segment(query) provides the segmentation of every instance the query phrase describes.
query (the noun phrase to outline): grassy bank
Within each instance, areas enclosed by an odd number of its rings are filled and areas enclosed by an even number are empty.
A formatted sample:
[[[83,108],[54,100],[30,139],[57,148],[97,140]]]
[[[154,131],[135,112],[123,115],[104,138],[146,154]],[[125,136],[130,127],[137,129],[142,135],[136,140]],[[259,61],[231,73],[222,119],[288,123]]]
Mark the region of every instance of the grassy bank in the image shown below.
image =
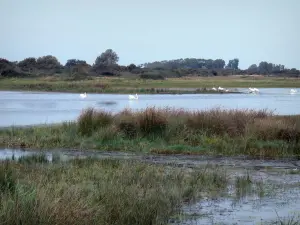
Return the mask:
[[[180,208],[183,203],[187,203],[205,196],[218,196],[227,186],[227,178],[225,173],[217,168],[206,168],[195,171],[164,166],[150,165],[131,161],[85,159],[75,159],[64,163],[56,162],[48,164],[44,157],[27,156],[16,161],[0,161],[0,220],[2,225],[15,225],[20,224],[25,225],[40,224],[49,225],[55,224],[59,225],[104,224],[116,225],[141,224],[167,224],[168,220],[172,215],[180,213]]]
[[[47,91],[70,92],[106,93],[130,93],[134,92],[139,93],[149,93],[153,94],[158,93],[215,93],[208,90],[213,87],[238,88],[258,87],[256,88],[271,87],[286,87],[295,88],[300,87],[300,78],[282,78],[260,77],[243,76],[213,77],[201,77],[191,78],[187,77],[183,78],[172,78],[164,80],[148,80],[129,78],[87,78],[83,80],[78,80],[74,78],[62,77],[52,76],[54,77],[30,78],[2,78],[0,82],[0,90],[8,90]]]
[[[167,108],[162,109],[149,108],[137,112],[126,110],[114,115],[105,111],[96,111],[92,109],[85,110],[79,117],[77,122],[42,127],[16,128],[12,127],[0,131],[0,145],[7,147],[33,148],[40,149],[63,148],[93,149],[123,151],[146,152],[161,154],[183,154],[237,155],[241,154],[264,158],[269,158],[300,155],[300,116],[277,116],[265,110],[260,111],[242,110],[228,110],[214,109],[206,111],[198,111],[192,112]]]

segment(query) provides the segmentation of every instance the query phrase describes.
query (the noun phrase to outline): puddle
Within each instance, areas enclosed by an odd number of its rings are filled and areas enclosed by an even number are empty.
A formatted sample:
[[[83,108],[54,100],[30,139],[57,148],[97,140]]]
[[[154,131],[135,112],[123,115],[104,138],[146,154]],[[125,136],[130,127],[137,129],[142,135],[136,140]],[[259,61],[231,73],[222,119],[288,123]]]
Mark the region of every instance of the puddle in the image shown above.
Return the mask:
[[[0,160],[11,159],[13,158],[18,159],[23,156],[27,156],[36,154],[39,152],[31,151],[25,151],[17,149],[3,149],[1,150],[0,151]],[[51,162],[53,154],[48,152],[45,152],[45,154],[47,158],[47,160]]]
[[[260,171],[248,170],[229,170],[229,175],[231,183],[228,187],[228,191],[226,196],[215,199],[206,198],[192,205],[185,205],[182,209],[183,216],[188,219],[176,221],[170,224],[183,224],[187,225],[198,224],[222,224],[226,225],[239,224],[251,225],[258,224],[274,224],[273,221],[278,221],[278,216],[280,219],[289,218],[296,216],[300,216],[300,172],[296,169],[294,174],[290,174],[291,170],[281,169],[274,170],[268,168]],[[237,188],[236,180],[237,176],[242,177],[246,177],[249,173],[250,180],[248,186],[243,184]],[[198,215],[198,216],[191,219],[192,215]]]
[[[180,223],[172,223],[175,224],[214,224],[243,224],[247,225],[262,224],[267,224],[277,220],[278,215],[281,218],[292,217],[295,215],[300,214],[300,191],[299,187],[283,191],[278,190],[278,192],[272,196],[260,198],[257,196],[246,197],[237,202],[232,198],[219,198],[216,200],[205,200],[190,206],[185,206],[183,209],[184,213],[188,215],[198,214],[203,215],[196,219],[184,221],[180,221]]]
[[[68,160],[68,159],[77,158],[94,157],[103,158],[130,159],[138,157],[133,154],[120,152],[108,152],[92,151],[66,150],[62,150],[40,151],[30,150],[14,149],[10,149],[6,148],[4,149],[0,149],[0,160],[11,159],[14,157],[16,159],[21,158],[19,157],[25,156],[42,153],[46,155],[46,156],[49,161],[52,161],[53,156],[58,154],[62,160],[63,159]]]

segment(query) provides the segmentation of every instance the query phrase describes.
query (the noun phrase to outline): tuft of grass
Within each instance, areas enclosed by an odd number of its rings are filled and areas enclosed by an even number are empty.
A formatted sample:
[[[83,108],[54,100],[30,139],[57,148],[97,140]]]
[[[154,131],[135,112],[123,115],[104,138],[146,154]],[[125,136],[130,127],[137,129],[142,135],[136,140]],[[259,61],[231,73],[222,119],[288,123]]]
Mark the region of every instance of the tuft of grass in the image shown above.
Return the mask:
[[[166,224],[171,216],[180,212],[180,208],[183,204],[205,196],[214,195],[226,190],[227,178],[223,170],[205,168],[198,171],[159,165],[152,165],[133,161],[87,158],[85,159],[76,159],[63,163],[46,165],[38,163],[29,165],[11,161],[7,163],[11,167],[23,167],[15,170],[15,180],[18,184],[14,193],[10,194],[5,192],[0,199],[0,220],[2,225],[21,224],[76,224],[110,224],[114,225],[141,224]]]
[[[253,181],[250,178],[249,174],[245,175],[247,176],[241,176],[237,177],[235,183],[236,195],[237,199],[239,199],[249,194],[252,190],[252,185]]]
[[[138,114],[138,123],[140,131],[143,135],[163,135],[166,130],[168,123],[166,118],[163,112],[159,110],[158,110],[154,107],[150,107],[152,108],[147,108],[147,109]]]
[[[79,132],[83,135],[91,135],[92,132],[97,128],[101,127],[105,127],[111,124],[113,119],[113,117],[111,113],[103,111],[96,111],[92,108],[87,108],[89,109],[84,110],[78,119],[78,128]]]
[[[9,161],[7,160],[0,164],[0,196],[2,192],[3,193],[7,193],[5,192],[13,193],[15,190],[17,182],[14,171],[10,165]]]

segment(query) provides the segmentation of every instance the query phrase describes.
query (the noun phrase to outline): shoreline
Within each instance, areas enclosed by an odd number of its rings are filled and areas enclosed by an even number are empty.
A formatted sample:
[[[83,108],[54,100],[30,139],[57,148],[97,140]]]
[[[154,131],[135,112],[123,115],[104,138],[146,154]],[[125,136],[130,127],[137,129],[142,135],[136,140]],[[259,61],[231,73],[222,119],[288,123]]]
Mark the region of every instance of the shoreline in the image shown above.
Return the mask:
[[[196,88],[192,88],[196,90],[187,90],[187,88],[157,88],[145,89],[139,88],[141,89],[117,89],[113,90],[97,91],[85,91],[86,92],[90,94],[124,94],[130,94],[134,93],[152,95],[168,95],[166,94],[173,95],[194,94],[243,94],[248,92],[234,91],[229,91],[227,92],[223,91],[201,90],[197,90]],[[50,90],[28,89],[6,89],[0,88],[0,91],[15,92],[26,92],[47,93],[68,94],[78,94],[83,92],[83,91],[69,90]]]
[[[117,77],[87,77],[86,79],[78,80],[69,80],[65,77],[47,76],[48,77],[26,78],[0,78],[0,91],[32,91],[47,92],[70,93],[97,93],[120,94],[128,94],[132,93],[147,94],[215,94],[219,93],[228,94],[236,94],[245,93],[235,90],[239,88],[246,89],[250,87],[263,88],[300,88],[300,79],[296,78],[262,77],[264,78],[254,79],[250,77],[245,78],[238,76],[222,77],[224,76],[212,77],[193,77],[171,78],[167,78],[164,80],[146,80],[137,78]],[[229,92],[221,91],[216,91],[210,90],[214,87],[216,88],[221,87],[229,90]]]

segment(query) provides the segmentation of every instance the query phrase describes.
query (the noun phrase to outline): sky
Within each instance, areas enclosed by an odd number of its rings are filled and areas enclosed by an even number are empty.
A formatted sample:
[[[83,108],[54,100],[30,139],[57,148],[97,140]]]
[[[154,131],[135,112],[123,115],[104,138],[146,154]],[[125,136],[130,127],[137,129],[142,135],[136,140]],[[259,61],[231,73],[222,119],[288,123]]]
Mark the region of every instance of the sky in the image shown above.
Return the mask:
[[[224,59],[226,63],[232,58],[239,58],[240,62],[239,67],[244,70],[252,64],[266,61],[277,64],[282,64],[289,68],[300,68],[300,0],[150,0],[50,0],[0,0],[1,13],[0,58],[5,58],[11,61],[19,61],[28,57],[38,57],[46,55],[55,55],[63,65],[69,59],[75,58],[86,61],[91,64],[95,61],[96,57],[107,49],[112,49],[120,56],[119,64],[126,65],[132,63],[139,64],[147,62],[185,58]]]

